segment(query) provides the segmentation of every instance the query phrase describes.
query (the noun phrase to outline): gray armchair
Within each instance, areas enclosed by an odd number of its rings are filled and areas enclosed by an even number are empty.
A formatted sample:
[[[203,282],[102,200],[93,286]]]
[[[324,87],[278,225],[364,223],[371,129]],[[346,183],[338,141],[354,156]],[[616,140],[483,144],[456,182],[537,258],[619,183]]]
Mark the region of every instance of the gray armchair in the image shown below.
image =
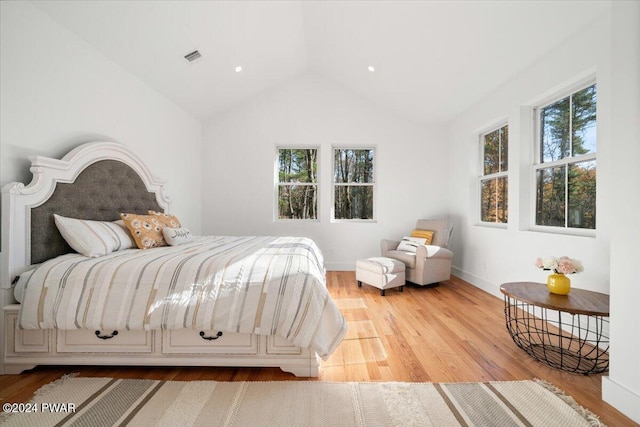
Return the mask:
[[[381,256],[398,260],[406,264],[406,280],[419,285],[435,284],[450,278],[453,253],[448,248],[453,228],[451,222],[447,219],[421,219],[416,222],[416,229],[434,231],[431,245],[419,245],[415,253],[397,250],[400,240],[381,240]]]

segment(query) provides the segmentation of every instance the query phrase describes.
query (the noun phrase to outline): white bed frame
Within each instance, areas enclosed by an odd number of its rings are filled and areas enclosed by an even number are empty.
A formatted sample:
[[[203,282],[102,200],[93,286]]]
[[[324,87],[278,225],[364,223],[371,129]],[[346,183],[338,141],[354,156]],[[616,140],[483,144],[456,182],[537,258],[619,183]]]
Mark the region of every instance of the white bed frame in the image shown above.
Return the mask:
[[[158,204],[167,212],[171,201],[164,193],[164,183],[156,178],[142,160],[125,146],[112,142],[90,142],[77,147],[60,160],[39,156],[30,157],[33,180],[27,185],[15,182],[7,185],[2,189],[2,242],[0,286],[0,306],[3,310],[0,316],[0,331],[4,332],[0,344],[0,374],[16,374],[39,365],[117,365],[174,366],[278,367],[297,376],[318,377],[318,360],[314,351],[297,347],[280,337],[184,329],[167,331],[101,331],[79,330],[70,331],[54,330],[23,330],[16,327],[19,306],[13,295],[12,280],[31,264],[31,210],[47,201],[55,191],[57,183],[73,183],[78,175],[89,165],[102,160],[115,160],[125,163],[137,172],[149,192],[155,193]]]

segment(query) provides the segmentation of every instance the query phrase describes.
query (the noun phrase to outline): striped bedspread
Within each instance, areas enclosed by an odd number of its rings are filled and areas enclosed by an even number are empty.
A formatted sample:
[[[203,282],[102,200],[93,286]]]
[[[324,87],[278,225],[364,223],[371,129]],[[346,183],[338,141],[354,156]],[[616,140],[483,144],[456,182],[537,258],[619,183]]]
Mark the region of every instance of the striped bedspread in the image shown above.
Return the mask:
[[[313,348],[320,357],[326,358],[334,351],[346,332],[346,322],[327,293],[323,256],[312,239],[296,237],[233,237],[207,236],[184,245],[143,250],[130,249],[95,258],[89,258],[76,254],[63,255],[41,264],[26,284],[19,317],[19,327],[26,329],[35,329],[166,330],[186,328],[267,335],[280,335],[301,348]]]

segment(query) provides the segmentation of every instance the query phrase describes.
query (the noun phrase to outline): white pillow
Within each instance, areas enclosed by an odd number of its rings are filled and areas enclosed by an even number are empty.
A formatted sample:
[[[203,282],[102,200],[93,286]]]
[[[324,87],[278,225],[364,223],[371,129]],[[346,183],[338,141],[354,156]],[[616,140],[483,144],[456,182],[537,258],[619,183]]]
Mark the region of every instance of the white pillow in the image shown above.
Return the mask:
[[[178,228],[164,227],[162,230],[163,236],[168,245],[173,246],[181,245],[193,241],[194,237],[191,233],[187,228]]]
[[[106,221],[80,220],[82,219],[69,218],[54,214],[55,222],[58,229],[65,240],[76,252],[88,257],[96,257],[103,256],[112,252],[137,247],[134,241],[122,220],[112,222]]]
[[[417,252],[417,246],[426,244],[426,238],[411,237],[405,236],[402,240],[396,250],[407,252],[413,252],[413,253]]]

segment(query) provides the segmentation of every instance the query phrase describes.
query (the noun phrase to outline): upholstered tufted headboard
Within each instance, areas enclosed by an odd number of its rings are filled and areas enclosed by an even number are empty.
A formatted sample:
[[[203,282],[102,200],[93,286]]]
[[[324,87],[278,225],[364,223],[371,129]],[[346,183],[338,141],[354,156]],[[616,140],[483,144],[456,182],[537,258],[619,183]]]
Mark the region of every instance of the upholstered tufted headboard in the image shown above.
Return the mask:
[[[119,213],[137,213],[146,214],[149,209],[159,211],[163,210],[156,200],[155,194],[149,192],[137,172],[126,164],[115,160],[102,160],[88,166],[79,174],[73,183],[58,183],[52,196],[43,204],[31,209],[31,263],[35,264],[63,254],[73,252],[59,232],[55,224],[53,213],[68,217],[104,221],[114,221],[120,219]]]
[[[7,185],[2,189],[2,271],[0,289],[9,289],[11,280],[29,265],[39,263],[59,255],[72,252],[58,231],[54,221],[53,214],[76,218],[109,221],[118,220],[120,212],[135,213],[146,213],[148,209],[168,212],[169,200],[164,194],[164,183],[155,178],[142,160],[125,146],[112,142],[90,142],[77,147],[60,160],[39,156],[31,157],[33,180],[27,185],[15,182]]]

